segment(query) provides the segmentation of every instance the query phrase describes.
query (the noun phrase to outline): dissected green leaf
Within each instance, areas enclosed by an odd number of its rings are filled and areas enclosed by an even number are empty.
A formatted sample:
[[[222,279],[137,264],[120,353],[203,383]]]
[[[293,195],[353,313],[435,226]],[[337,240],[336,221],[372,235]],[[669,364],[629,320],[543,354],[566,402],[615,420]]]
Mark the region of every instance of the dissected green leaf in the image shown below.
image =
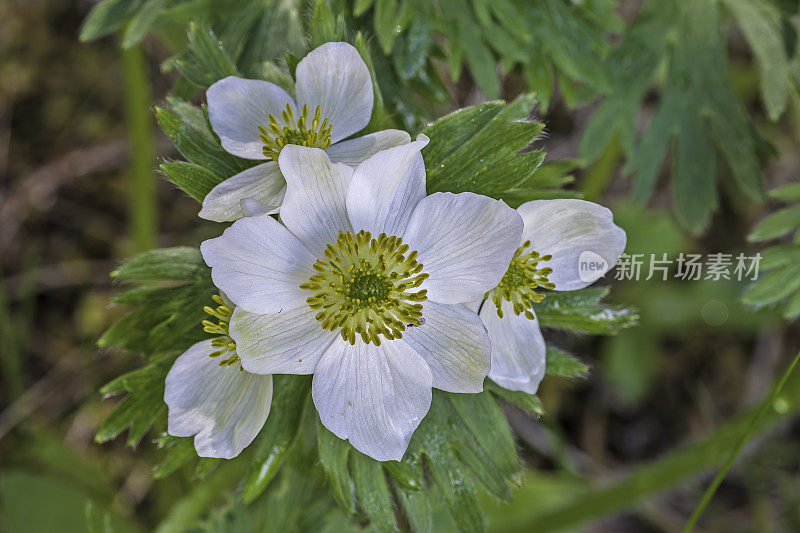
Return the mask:
[[[543,159],[544,153],[536,151],[521,151],[536,139],[543,129],[542,124],[528,118],[533,102],[532,97],[523,97],[512,103],[490,102],[457,111],[440,119],[423,131],[432,141],[423,151],[427,172],[427,188],[429,193],[440,191],[457,192],[469,191],[495,197],[501,197],[503,193],[524,182],[532,176]]]
[[[560,292],[548,292],[544,300],[538,304],[534,304],[534,309],[541,326],[577,331],[594,334],[613,335],[620,329],[634,326],[638,319],[638,314],[630,309],[602,304],[600,300],[609,292],[604,289],[583,289],[578,291]]]
[[[337,437],[319,422],[317,435],[320,461],[329,481],[332,494],[342,508],[347,512],[351,514],[355,512],[355,504],[348,465],[352,447],[346,442]]]
[[[784,208],[776,212],[771,214],[755,226],[748,236],[748,241],[760,241],[772,239],[786,234],[800,227],[800,205],[796,205]]]
[[[392,532],[396,530],[395,520],[392,509],[392,501],[385,475],[381,463],[370,458],[358,452],[351,453],[354,486],[359,504],[376,529],[383,532]]]
[[[127,261],[111,273],[111,277],[122,280],[137,281],[200,281],[209,279],[209,268],[205,263],[198,249],[190,247],[171,248],[151,250],[135,256]]]

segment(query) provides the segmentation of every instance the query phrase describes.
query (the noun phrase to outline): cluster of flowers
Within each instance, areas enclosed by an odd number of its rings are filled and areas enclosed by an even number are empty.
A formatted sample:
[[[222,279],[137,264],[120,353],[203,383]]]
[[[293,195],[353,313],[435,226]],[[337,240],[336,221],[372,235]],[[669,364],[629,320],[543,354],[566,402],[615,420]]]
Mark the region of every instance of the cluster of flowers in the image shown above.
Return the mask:
[[[625,248],[625,232],[613,224],[611,211],[592,203],[573,199],[531,201],[514,210],[501,201],[471,193],[426,195],[426,173],[421,151],[430,140],[421,134],[413,142],[406,132],[387,130],[343,141],[366,126],[372,111],[373,89],[368,68],[352,46],[336,42],[314,49],[296,66],[296,100],[276,84],[228,76],[207,91],[210,123],[227,151],[243,158],[268,160],[228,179],[207,194],[200,217],[233,223],[219,237],[202,242],[201,250],[220,295],[203,326],[214,338],[195,344],[176,360],[166,379],[169,434],[194,438],[199,456],[233,458],[252,442],[267,419],[272,402],[272,374],[313,374],[312,398],[324,426],[375,460],[401,460],[413,433],[430,408],[433,387],[453,393],[480,393],[486,377],[509,389],[535,393],[545,372],[545,346],[532,306],[550,290],[575,290],[590,284],[578,275],[578,256],[588,250],[600,255],[611,268]]]

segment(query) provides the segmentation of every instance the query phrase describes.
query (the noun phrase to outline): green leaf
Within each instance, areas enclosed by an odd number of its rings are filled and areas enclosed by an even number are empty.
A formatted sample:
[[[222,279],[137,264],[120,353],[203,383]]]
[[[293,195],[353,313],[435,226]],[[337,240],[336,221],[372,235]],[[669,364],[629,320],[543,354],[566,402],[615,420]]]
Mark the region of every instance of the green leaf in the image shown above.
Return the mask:
[[[758,223],[748,236],[748,241],[753,242],[768,240],[784,235],[800,227],[800,205],[787,207],[769,215],[765,219]]]
[[[796,183],[794,184],[786,185],[772,190],[768,193],[770,197],[783,201],[800,202],[800,183]]]
[[[161,10],[164,4],[164,0],[146,0],[139,10],[130,21],[124,32],[122,40],[122,47],[126,49],[137,45],[153,27],[158,19]]]
[[[347,442],[340,439],[327,429],[322,423],[318,421],[318,429],[317,436],[320,462],[331,485],[331,492],[341,507],[347,512],[351,514],[355,512],[355,503],[352,491],[348,466],[350,452],[352,448]]]
[[[196,281],[207,280],[210,275],[210,269],[205,263],[198,249],[190,247],[178,247],[153,250],[139,254],[130,259],[110,274],[112,278],[123,280],[152,281],[164,280],[177,281]]]
[[[373,460],[359,452],[352,453],[353,482],[360,506],[370,520],[372,524],[378,531],[393,532],[396,528],[392,507],[392,501],[385,475],[380,462]]]
[[[397,34],[395,27],[397,24],[398,9],[397,0],[375,0],[374,21],[375,32],[384,53],[388,55],[391,51]]]
[[[249,168],[252,164],[229,154],[224,151],[216,138],[205,124],[186,120],[196,117],[184,115],[162,108],[156,108],[156,118],[167,136],[180,153],[191,162],[213,173],[221,180],[231,176]]]
[[[262,493],[280,468],[287,453],[298,432],[303,408],[306,402],[311,383],[311,376],[298,376],[280,375],[274,377],[273,396],[278,402],[268,418],[256,441],[253,445],[254,449],[250,468],[243,487],[243,498],[245,502],[251,502]]]
[[[605,305],[599,302],[606,294],[608,290],[598,289],[583,289],[578,291],[562,292],[548,292],[546,298],[540,303],[534,305],[534,310],[542,326],[583,332],[592,334],[613,335],[620,329],[630,327],[636,324],[638,320],[638,314],[630,309]]]
[[[160,479],[164,478],[185,464],[198,458],[194,447],[193,438],[184,438],[165,435],[157,440],[158,447],[167,451],[153,470],[153,475],[155,479]]]
[[[188,41],[186,49],[167,65],[177,69],[185,78],[199,87],[205,89],[218,80],[230,76],[239,76],[240,74],[225,50],[221,42],[212,30],[195,24],[191,24],[188,33]]]
[[[560,350],[548,347],[546,353],[546,374],[568,377],[585,377],[589,371],[589,366],[579,360],[573,356],[566,353]]]
[[[128,441],[129,446],[135,446],[154,423],[155,419],[164,411],[165,406],[163,401],[165,377],[175,358],[168,357],[150,364],[138,370],[120,376],[102,388],[101,392],[106,395],[115,394],[125,392],[129,394],[120,401],[102,423],[95,435],[95,441],[102,443],[112,439],[125,430],[129,428]]]
[[[746,304],[757,306],[762,306],[775,303],[787,297],[800,289],[800,263],[794,263],[779,268],[760,277],[757,282],[744,293],[742,300]]]
[[[523,97],[510,104],[492,102],[457,111],[440,119],[423,131],[432,141],[423,151],[427,173],[427,187],[429,193],[440,191],[459,192],[469,191],[495,197],[523,182],[534,174],[544,155],[539,152],[520,152],[536,139],[543,129],[542,123],[527,119],[533,103],[532,97]]]
[[[93,40],[109,34],[115,31],[119,28],[138,11],[144,0],[103,0],[95,5],[85,20],[80,31],[80,40],[85,42]]]
[[[486,380],[485,385],[486,389],[490,391],[495,395],[500,397],[531,415],[538,418],[544,414],[544,407],[541,400],[537,396],[520,391],[512,391],[504,388],[490,380]]]
[[[789,92],[789,75],[790,67],[789,60],[783,40],[782,16],[778,8],[766,0],[723,0],[724,4],[734,15],[755,55],[758,64],[760,76],[761,95],[770,119],[776,121],[785,109]]]
[[[210,190],[223,181],[213,173],[200,166],[186,162],[168,162],[160,165],[160,169],[168,180],[196,200],[201,203]]]

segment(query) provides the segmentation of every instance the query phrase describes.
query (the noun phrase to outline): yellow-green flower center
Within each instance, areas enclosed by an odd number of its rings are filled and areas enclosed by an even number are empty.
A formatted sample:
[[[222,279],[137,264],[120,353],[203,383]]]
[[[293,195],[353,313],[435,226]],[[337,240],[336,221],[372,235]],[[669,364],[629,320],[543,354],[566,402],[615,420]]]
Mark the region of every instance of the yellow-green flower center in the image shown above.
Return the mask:
[[[264,144],[263,153],[267,158],[277,160],[279,153],[285,145],[298,145],[324,149],[331,145],[331,134],[332,126],[328,124],[327,119],[321,120],[321,108],[317,105],[312,118],[309,121],[309,112],[307,104],[303,106],[299,117],[295,118],[291,105],[287,104],[286,109],[281,113],[282,126],[273,114],[269,114],[267,127],[259,126],[260,140]]]
[[[224,300],[218,295],[211,296],[218,305],[215,309],[206,305],[203,310],[218,321],[206,320],[201,321],[204,327],[204,331],[218,336],[212,339],[212,346],[218,349],[209,356],[215,358],[224,355],[226,356],[220,360],[219,366],[232,366],[240,360],[236,352],[236,344],[229,334],[229,325],[232,314],[232,310],[226,306]]]
[[[397,237],[380,234],[376,240],[369,232],[361,231],[356,234],[349,232],[339,232],[335,243],[328,245],[324,252],[325,257],[317,260],[313,266],[316,272],[301,288],[315,293],[306,300],[310,308],[321,310],[315,315],[323,328],[333,331],[339,330],[343,339],[355,345],[357,335],[366,343],[381,344],[381,337],[388,339],[399,339],[407,326],[421,324],[423,302],[427,299],[426,290],[416,290],[429,275],[422,272],[423,264],[416,262],[417,252],[412,250]]]
[[[531,309],[532,305],[541,301],[545,298],[545,294],[536,291],[537,288],[551,289],[556,288],[554,284],[548,281],[548,276],[553,272],[550,267],[539,268],[539,263],[548,261],[552,259],[551,255],[540,256],[538,252],[533,250],[525,252],[531,245],[530,241],[526,241],[515,251],[507,271],[496,288],[486,293],[485,299],[491,298],[497,309],[498,316],[503,318],[502,305],[504,301],[512,302],[515,315],[524,314],[528,319],[533,319],[534,315]]]

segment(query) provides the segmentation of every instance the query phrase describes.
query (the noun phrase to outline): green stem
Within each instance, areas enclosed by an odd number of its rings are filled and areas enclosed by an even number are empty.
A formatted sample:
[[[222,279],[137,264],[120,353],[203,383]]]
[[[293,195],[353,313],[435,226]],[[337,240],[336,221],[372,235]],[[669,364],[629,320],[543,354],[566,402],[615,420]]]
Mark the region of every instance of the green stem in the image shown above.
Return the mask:
[[[774,403],[784,385],[800,360],[800,353],[799,351],[787,370],[773,388],[771,392],[751,421],[746,430],[741,436],[724,463],[698,503],[684,528],[682,533],[690,533],[695,527],[700,517],[710,502],[748,440],[756,430],[760,420]]]
[[[130,157],[129,183],[130,191],[130,224],[133,241],[136,251],[144,251],[157,246],[157,214],[154,166],[155,162],[155,152],[153,140],[153,128],[150,105],[150,95],[145,58],[140,45],[122,51],[122,62],[125,84],[125,108]]]

